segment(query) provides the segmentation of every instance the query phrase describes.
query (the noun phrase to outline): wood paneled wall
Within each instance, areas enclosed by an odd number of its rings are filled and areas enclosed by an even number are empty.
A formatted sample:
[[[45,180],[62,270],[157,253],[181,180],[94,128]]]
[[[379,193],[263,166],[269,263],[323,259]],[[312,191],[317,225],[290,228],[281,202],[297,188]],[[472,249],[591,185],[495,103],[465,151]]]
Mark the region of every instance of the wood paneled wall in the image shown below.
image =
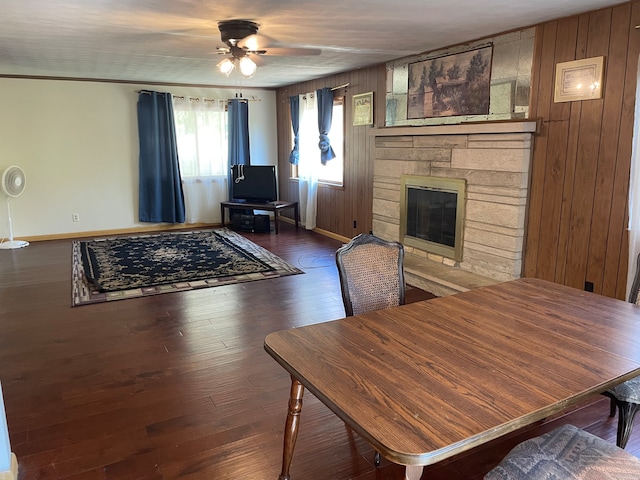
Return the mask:
[[[628,252],[627,203],[640,39],[640,2],[637,1],[537,25],[531,92],[531,118],[541,118],[542,130],[535,140],[532,166],[523,276],[542,278],[583,289],[586,282],[591,282],[596,293],[618,298],[625,297]],[[375,126],[383,126],[385,113],[385,66],[379,65],[278,89],[278,145],[281,199],[298,200],[297,184],[289,179],[288,157],[292,142],[288,96],[322,88],[351,83],[346,92],[345,188],[324,187],[319,191],[317,227],[347,238],[371,230],[373,174],[372,139],[367,134],[368,127],[351,127],[351,95],[374,90]],[[602,100],[553,103],[555,63],[601,55],[605,56],[604,91]]]
[[[349,83],[348,87],[334,91],[336,96],[344,96],[345,126],[344,149],[345,160],[344,187],[320,186],[318,194],[317,228],[347,238],[351,238],[359,233],[368,232],[372,230],[373,139],[368,133],[372,126],[352,126],[352,95],[374,91],[374,126],[383,126],[385,117],[385,99],[386,85],[385,64],[375,66],[330,76],[277,89],[278,155],[279,189],[281,199],[294,201],[298,199],[298,182],[289,178],[290,166],[288,159],[293,143],[289,104],[289,97],[327,87],[333,87]]]
[[[586,282],[592,282],[595,293],[624,299],[628,260],[627,202],[636,91],[638,57],[640,53],[640,32],[634,28],[640,23],[640,2],[633,2],[539,25],[536,30],[531,102],[531,116],[542,119],[542,133],[536,138],[532,166],[525,253],[524,276],[541,278],[583,289]],[[555,64],[562,62],[597,56],[605,56],[603,99],[560,103],[553,103]]]

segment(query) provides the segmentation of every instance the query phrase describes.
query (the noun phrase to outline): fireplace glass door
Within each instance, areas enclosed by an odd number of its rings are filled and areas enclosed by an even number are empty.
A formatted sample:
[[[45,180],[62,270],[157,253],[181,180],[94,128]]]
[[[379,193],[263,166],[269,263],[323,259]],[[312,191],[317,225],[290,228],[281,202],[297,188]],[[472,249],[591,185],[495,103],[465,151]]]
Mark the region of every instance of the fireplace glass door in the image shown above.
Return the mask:
[[[451,247],[455,246],[457,193],[419,188],[408,188],[407,195],[407,208],[406,235]]]
[[[462,238],[464,215],[465,181],[460,179],[449,179],[437,177],[425,177],[404,175],[402,179],[402,195],[400,223],[401,229],[401,242],[429,253],[433,253],[460,261],[462,257]]]

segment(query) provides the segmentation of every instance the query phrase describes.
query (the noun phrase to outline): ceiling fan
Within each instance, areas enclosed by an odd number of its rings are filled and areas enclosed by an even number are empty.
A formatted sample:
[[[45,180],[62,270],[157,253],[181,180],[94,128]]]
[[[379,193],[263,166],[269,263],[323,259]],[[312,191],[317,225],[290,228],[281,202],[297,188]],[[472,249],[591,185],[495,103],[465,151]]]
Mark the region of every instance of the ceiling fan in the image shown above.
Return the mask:
[[[254,60],[257,56],[267,55],[280,56],[319,55],[322,50],[313,48],[285,48],[268,46],[272,43],[268,37],[258,34],[259,25],[254,21],[234,19],[217,22],[222,41],[227,46],[218,48],[218,53],[227,56],[216,66],[228,77],[237,65],[242,75],[248,79],[256,73],[257,66]]]

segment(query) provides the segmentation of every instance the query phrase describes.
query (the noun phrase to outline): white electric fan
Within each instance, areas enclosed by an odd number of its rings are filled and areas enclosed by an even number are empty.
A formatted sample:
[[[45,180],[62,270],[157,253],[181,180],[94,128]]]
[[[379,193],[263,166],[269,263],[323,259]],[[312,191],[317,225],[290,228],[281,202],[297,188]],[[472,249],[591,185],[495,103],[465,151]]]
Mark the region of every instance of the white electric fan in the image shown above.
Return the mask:
[[[24,172],[19,166],[9,166],[2,174],[0,185],[3,191],[7,196],[7,205],[9,229],[9,240],[5,242],[0,243],[0,249],[13,249],[25,247],[30,244],[29,242],[20,240],[14,240],[13,237],[10,201],[11,197],[17,197],[22,194],[25,188],[26,180]]]

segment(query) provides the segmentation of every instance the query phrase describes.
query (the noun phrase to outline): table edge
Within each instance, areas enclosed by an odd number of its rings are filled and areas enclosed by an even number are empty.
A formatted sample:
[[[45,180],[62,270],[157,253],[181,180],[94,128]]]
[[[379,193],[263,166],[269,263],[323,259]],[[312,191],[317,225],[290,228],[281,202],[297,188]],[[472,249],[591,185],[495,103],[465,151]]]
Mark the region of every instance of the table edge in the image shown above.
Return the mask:
[[[434,464],[526,427],[557,413],[561,412],[572,406],[601,393],[625,381],[640,375],[640,363],[637,369],[629,373],[585,391],[569,400],[564,400],[555,405],[536,411],[521,417],[510,425],[503,424],[479,435],[469,437],[464,440],[428,453],[418,454],[409,453],[392,450],[382,444],[365,430],[321,392],[316,389],[308,380],[282,358],[268,343],[269,337],[288,330],[293,330],[293,328],[272,332],[265,337],[264,344],[265,351],[293,377],[315,396],[340,419],[357,433],[383,456],[391,462],[407,466],[426,466]]]

